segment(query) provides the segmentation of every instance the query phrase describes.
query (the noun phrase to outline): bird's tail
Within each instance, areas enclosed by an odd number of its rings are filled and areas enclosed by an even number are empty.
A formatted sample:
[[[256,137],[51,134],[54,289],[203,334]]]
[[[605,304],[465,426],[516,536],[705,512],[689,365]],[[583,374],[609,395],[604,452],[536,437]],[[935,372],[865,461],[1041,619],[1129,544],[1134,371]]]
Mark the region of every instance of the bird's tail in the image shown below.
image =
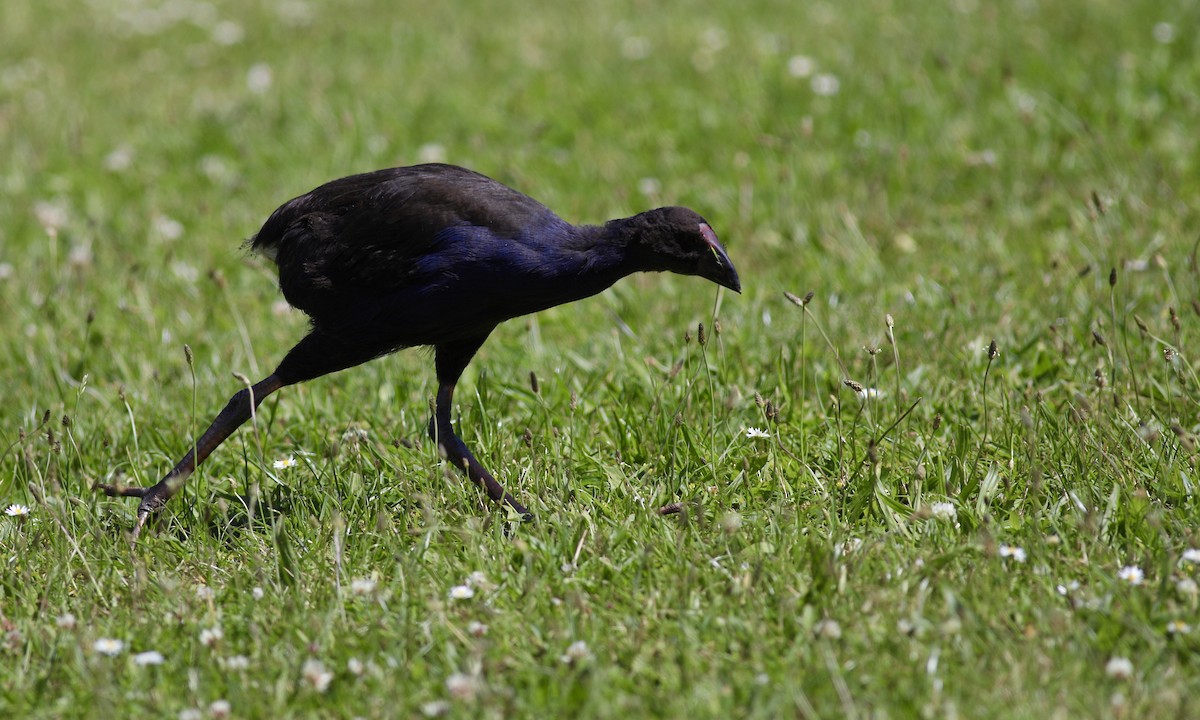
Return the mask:
[[[278,245],[275,243],[266,242],[260,239],[261,233],[260,233],[245,240],[242,244],[242,249],[247,252],[252,252],[274,263],[277,262]]]

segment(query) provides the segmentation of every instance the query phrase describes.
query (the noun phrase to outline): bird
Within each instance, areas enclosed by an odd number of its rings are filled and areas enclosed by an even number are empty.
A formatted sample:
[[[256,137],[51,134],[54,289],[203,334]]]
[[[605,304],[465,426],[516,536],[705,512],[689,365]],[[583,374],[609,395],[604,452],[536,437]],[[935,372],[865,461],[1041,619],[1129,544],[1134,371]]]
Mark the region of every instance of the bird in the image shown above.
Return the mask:
[[[377,170],[330,181],[279,206],[248,242],[250,249],[277,265],[279,287],[286,301],[309,316],[310,329],[267,377],[235,393],[198,440],[158,483],[149,487],[97,484],[109,496],[140,497],[133,537],[135,541],[147,520],[181,490],[197,466],[249,418],[264,399],[282,388],[346,369],[408,347],[432,346],[438,390],[427,432],[445,458],[497,502],[502,502],[527,521],[532,515],[477,459],[455,431],[451,421],[453,394],[460,375],[495,327],[507,320],[594,295],[635,272],[668,272],[701,277],[740,294],[740,276],[707,220],[685,207],[662,207],[598,225],[572,225],[532,198],[482,174],[458,166],[436,163]]]

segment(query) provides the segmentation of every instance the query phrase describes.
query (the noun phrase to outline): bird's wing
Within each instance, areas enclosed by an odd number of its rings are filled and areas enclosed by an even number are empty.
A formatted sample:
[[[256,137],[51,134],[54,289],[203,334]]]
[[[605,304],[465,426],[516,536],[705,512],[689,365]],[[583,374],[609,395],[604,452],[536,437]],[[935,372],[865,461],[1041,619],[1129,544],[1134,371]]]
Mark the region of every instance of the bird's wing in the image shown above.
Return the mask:
[[[332,181],[279,207],[252,241],[254,249],[274,258],[279,267],[281,288],[289,302],[315,317],[338,303],[338,298],[358,298],[391,291],[422,280],[423,270],[439,265],[428,261],[431,256],[467,251],[461,240],[468,237],[474,242],[517,237],[540,225],[562,222],[550,210],[533,199],[480,174],[454,166],[428,165],[378,171]]]

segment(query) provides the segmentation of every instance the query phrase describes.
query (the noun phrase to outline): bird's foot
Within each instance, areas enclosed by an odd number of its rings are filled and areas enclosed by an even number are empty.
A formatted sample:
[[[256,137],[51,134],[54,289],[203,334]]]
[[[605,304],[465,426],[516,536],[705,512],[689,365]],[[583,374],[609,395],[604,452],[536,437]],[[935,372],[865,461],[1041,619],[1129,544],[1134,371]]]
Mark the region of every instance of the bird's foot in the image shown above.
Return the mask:
[[[102,491],[109,497],[134,497],[141,498],[137,513],[137,522],[132,532],[132,541],[136,542],[149,516],[162,509],[172,493],[167,483],[163,481],[151,487],[135,487],[125,486],[119,483],[97,483],[93,490]]]

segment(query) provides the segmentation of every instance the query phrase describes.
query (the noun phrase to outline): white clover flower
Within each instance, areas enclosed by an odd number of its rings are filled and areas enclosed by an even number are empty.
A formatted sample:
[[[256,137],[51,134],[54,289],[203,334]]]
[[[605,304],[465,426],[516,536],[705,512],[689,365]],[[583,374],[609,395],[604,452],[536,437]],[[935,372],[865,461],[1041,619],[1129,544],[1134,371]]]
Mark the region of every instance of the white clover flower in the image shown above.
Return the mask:
[[[1189,548],[1182,553],[1182,560],[1195,564],[1200,564],[1200,548]]]
[[[56,626],[61,629],[68,630],[74,630],[77,625],[76,617],[71,613],[68,612],[61,615],[56,618]]]
[[[273,73],[270,65],[263,63],[258,63],[251,66],[247,71],[246,80],[247,87],[250,92],[257,94],[261,94],[269,90],[273,82]]]
[[[133,656],[133,660],[136,665],[141,666],[161,665],[165,662],[165,658],[160,652],[151,650],[139,653]]]
[[[365,666],[363,662],[357,658],[350,658],[347,663],[348,670],[354,675],[361,676],[365,673]]]
[[[1026,553],[1024,549],[1020,547],[1001,544],[999,547],[999,555],[1003,558],[1011,558],[1017,562],[1022,563],[1026,561]]]
[[[769,439],[771,437],[770,433],[765,430],[755,427],[750,427],[745,430],[747,439],[761,439],[765,438]]]
[[[461,673],[455,673],[446,678],[446,688],[452,698],[459,700],[469,700],[473,698],[478,690],[478,685],[475,679],[471,676]]]
[[[31,513],[31,509],[29,507],[22,504],[10,504],[5,511],[5,514],[11,517],[23,517],[27,516]]]
[[[197,708],[185,708],[178,713],[178,720],[202,720],[203,714],[201,710]]]
[[[265,594],[263,588],[257,586],[252,589],[252,597],[256,600],[262,600]]]
[[[1132,585],[1139,585],[1143,583],[1144,579],[1144,574],[1139,566],[1123,566],[1118,573],[1119,578]]]
[[[97,653],[111,657],[118,655],[124,650],[124,642],[118,639],[104,638],[99,638],[93,644],[93,650]]]
[[[621,48],[621,53],[623,57],[629,60],[641,60],[647,58],[651,53],[651,45],[649,40],[643,37],[637,36],[630,36],[623,40]]]
[[[458,585],[451,588],[449,595],[451,599],[460,600],[464,600],[472,598],[475,593],[474,589],[468,585]]]
[[[827,73],[823,73],[813,76],[811,83],[812,91],[819,96],[829,97],[838,94],[840,87],[840,81],[835,75]]]
[[[368,595],[374,592],[376,588],[376,582],[373,578],[364,577],[354,579],[351,584],[351,591],[356,595]]]
[[[274,461],[273,466],[275,470],[282,470],[289,469],[296,466],[298,463],[294,456],[289,456],[286,458]]]
[[[212,30],[212,38],[215,43],[222,46],[230,46],[238,44],[243,40],[245,33],[243,27],[239,24],[230,20],[225,20],[217,23]]]
[[[447,701],[441,700],[423,703],[421,707],[421,713],[427,717],[439,717],[448,713],[451,706]]]
[[[1066,596],[1076,591],[1081,587],[1079,581],[1073,580],[1065,584],[1060,584],[1056,586],[1057,592],[1061,595]]]
[[[807,78],[811,76],[816,68],[816,62],[810,57],[803,55],[796,55],[789,58],[787,65],[789,75],[796,78]]]
[[[1132,676],[1133,672],[1133,666],[1131,661],[1127,658],[1118,656],[1114,656],[1106,663],[1105,670],[1106,674],[1110,677],[1119,680],[1125,680]]]
[[[418,161],[422,163],[438,163],[445,162],[447,158],[447,152],[444,146],[435,142],[431,142],[423,145],[418,148],[416,153]]]
[[[644,177],[638,181],[638,190],[641,195],[649,197],[657,196],[662,191],[661,183],[657,178],[651,177]]]
[[[318,693],[325,693],[334,678],[333,672],[327,670],[321,661],[314,659],[307,659],[302,667],[302,675],[305,681],[309,683]]]
[[[1176,584],[1176,589],[1179,594],[1187,596],[1194,596],[1200,593],[1200,586],[1197,585],[1196,581],[1190,578],[1182,578]]]
[[[466,585],[484,590],[485,590],[492,586],[485,573],[481,571],[475,571],[470,573],[466,580]]]
[[[154,220],[154,227],[164,240],[175,240],[181,237],[184,231],[184,226],[178,221],[170,217],[163,215],[158,215]]]
[[[223,699],[219,699],[212,702],[209,707],[209,712],[212,717],[217,719],[221,719],[229,717],[231,713],[231,703]]]
[[[1174,41],[1176,34],[1174,24],[1167,22],[1160,22],[1155,24],[1152,31],[1152,35],[1156,42],[1163,44],[1169,44]]]
[[[342,442],[355,443],[365,442],[368,438],[369,435],[368,430],[360,427],[352,427],[343,432],[342,437]]]
[[[839,623],[832,619],[823,619],[814,624],[813,629],[814,637],[833,640],[841,639],[842,631]]]
[[[573,643],[567,648],[565,653],[559,658],[563,663],[570,664],[575,664],[590,659],[592,654],[586,642],[581,640]]]
[[[488,625],[482,623],[477,621],[472,621],[468,624],[467,629],[468,633],[473,636],[479,638],[485,636],[488,630]]]
[[[202,629],[199,636],[200,642],[204,645],[211,648],[216,646],[223,638],[223,632],[219,626],[211,628]]]
[[[215,597],[215,593],[213,589],[205,584],[201,584],[196,587],[195,591],[197,599],[204,601],[212,600]]]
[[[937,520],[951,522],[955,521],[957,517],[956,507],[951,502],[936,502],[929,505],[929,510],[931,517]]]

